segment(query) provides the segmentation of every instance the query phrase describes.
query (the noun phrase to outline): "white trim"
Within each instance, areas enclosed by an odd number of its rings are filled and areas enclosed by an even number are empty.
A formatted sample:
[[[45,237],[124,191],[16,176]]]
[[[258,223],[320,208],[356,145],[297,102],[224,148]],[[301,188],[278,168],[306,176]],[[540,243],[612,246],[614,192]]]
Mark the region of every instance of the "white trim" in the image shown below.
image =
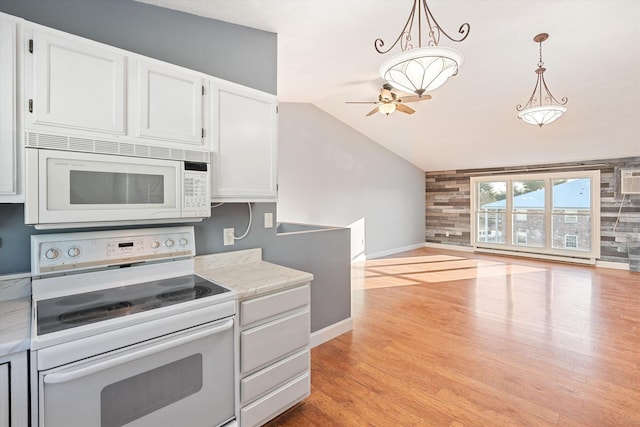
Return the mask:
[[[310,347],[313,348],[328,341],[341,335],[352,330],[353,328],[353,321],[351,317],[343,320],[335,323],[312,333],[310,340]]]
[[[486,248],[476,247],[474,252],[504,255],[515,257],[522,257],[546,260],[560,261],[565,262],[591,265],[595,265],[596,260],[592,258],[578,258],[555,255],[551,255],[533,252],[529,252],[508,250],[503,250]]]
[[[448,250],[464,252],[474,252],[474,248],[469,246],[464,246],[452,245],[437,243],[426,242],[424,245],[425,247],[432,248]]]
[[[595,266],[598,268],[605,268],[630,271],[628,263],[619,262],[601,261],[597,260]]]
[[[369,254],[365,254],[365,259],[371,259],[378,258],[402,252],[408,251],[425,247],[425,243],[418,243],[416,244],[410,245],[392,249],[373,253]]]

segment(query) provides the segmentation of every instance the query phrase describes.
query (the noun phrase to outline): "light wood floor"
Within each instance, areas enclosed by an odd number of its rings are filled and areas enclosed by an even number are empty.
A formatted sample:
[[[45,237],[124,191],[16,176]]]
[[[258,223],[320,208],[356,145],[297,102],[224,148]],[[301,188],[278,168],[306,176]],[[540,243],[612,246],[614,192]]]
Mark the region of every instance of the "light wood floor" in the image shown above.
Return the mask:
[[[302,405],[272,421],[269,426],[560,426],[582,427],[640,426],[640,273],[557,263],[421,249],[389,258],[371,261],[353,270],[352,305],[353,331],[312,349],[312,394]]]

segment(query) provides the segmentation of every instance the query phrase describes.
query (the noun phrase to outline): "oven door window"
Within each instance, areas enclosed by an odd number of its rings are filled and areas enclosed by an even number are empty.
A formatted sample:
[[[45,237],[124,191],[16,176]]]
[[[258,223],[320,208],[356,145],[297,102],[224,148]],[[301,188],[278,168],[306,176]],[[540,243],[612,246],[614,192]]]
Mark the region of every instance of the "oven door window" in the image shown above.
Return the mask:
[[[178,333],[140,345],[117,351],[85,361],[39,373],[40,424],[48,427],[89,426],[115,427],[124,426],[136,427],[177,426],[214,426],[221,425],[234,418],[234,404],[233,319],[228,319]]]

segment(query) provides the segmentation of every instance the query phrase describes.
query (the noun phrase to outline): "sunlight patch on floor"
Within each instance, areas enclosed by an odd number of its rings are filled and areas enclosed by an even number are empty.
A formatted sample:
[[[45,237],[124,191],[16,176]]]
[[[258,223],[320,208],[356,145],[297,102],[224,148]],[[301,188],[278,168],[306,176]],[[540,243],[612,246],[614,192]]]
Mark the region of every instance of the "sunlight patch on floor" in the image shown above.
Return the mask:
[[[444,255],[435,255],[433,256],[424,256],[377,259],[359,263],[352,265],[352,290],[358,290],[384,288],[432,283],[449,282],[459,280],[477,279],[545,271],[544,269],[524,266],[510,265],[494,261],[480,260]]]

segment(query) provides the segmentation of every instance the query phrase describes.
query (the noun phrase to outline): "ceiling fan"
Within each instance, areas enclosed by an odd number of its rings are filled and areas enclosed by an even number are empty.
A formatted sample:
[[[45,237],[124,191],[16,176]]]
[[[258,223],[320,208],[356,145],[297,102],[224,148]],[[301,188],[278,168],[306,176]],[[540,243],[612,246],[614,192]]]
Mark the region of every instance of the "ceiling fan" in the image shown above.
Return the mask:
[[[388,116],[390,114],[396,110],[408,114],[413,114],[415,110],[403,104],[410,102],[414,102],[431,99],[431,95],[425,94],[421,96],[414,95],[403,97],[398,97],[396,93],[392,92],[392,87],[388,84],[384,84],[380,91],[377,101],[348,101],[345,103],[356,104],[377,104],[376,108],[375,108],[365,115],[370,116],[379,111],[379,112]]]

